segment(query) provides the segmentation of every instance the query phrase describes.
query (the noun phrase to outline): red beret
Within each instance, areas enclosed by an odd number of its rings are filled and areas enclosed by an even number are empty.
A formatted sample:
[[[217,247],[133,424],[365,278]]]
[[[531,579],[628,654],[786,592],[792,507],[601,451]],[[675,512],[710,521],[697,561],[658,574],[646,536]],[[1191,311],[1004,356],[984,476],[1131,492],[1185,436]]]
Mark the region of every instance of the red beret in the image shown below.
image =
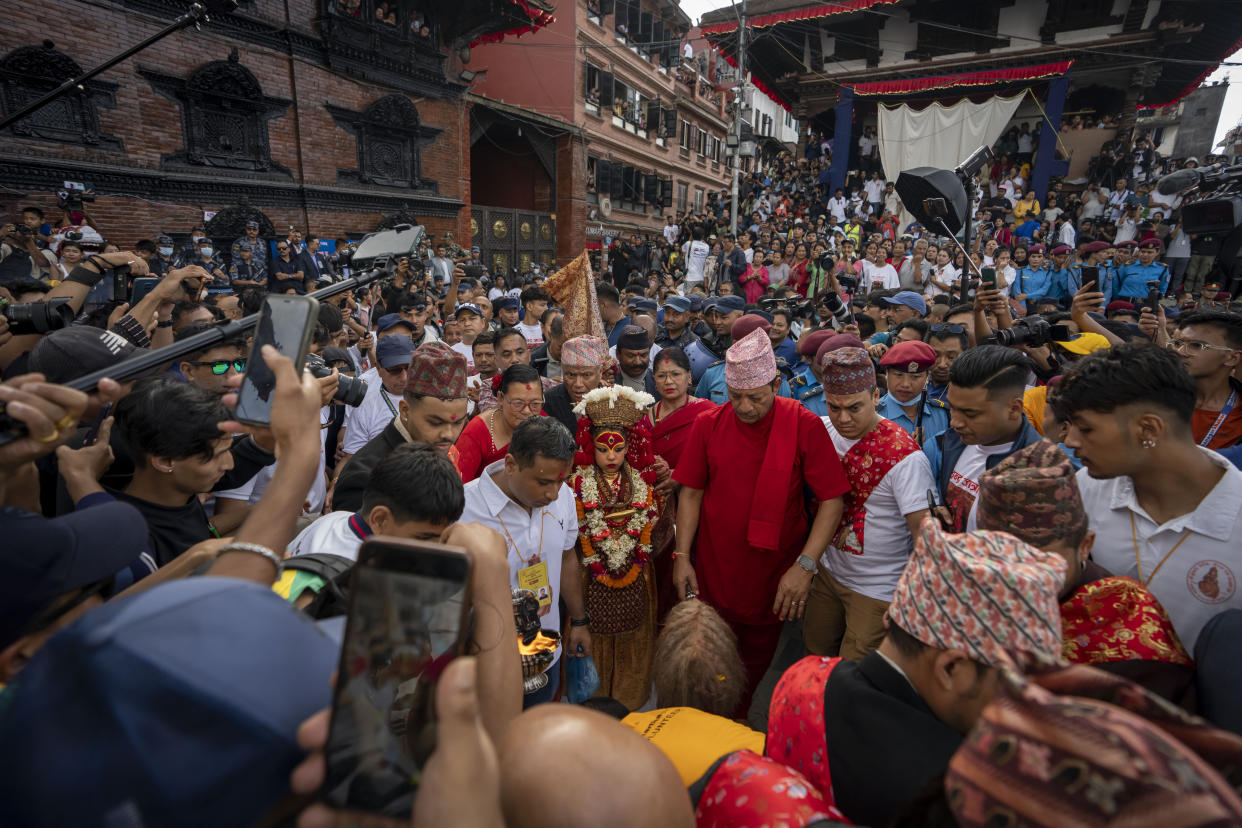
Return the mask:
[[[1126,241],[1120,242],[1115,244],[1114,247],[1121,248],[1129,248],[1131,249],[1139,247],[1136,241],[1130,240]]]
[[[1138,244],[1139,249],[1154,249],[1158,251],[1163,251],[1163,243],[1157,238],[1150,238],[1143,241]]]
[[[804,357],[814,357],[820,345],[825,341],[835,335],[835,331],[830,328],[825,328],[811,332],[804,336],[798,341],[797,348],[798,354]]]
[[[1110,245],[1106,242],[1102,241],[1092,241],[1092,242],[1085,244],[1081,249],[1083,253],[1088,254],[1101,252],[1109,248]]]
[[[731,327],[731,337],[734,342],[740,341],[755,330],[760,328],[766,332],[771,330],[771,324],[761,316],[754,314],[747,314],[734,321]]]
[[[1110,312],[1122,310],[1127,311],[1132,311],[1136,310],[1135,306],[1129,302],[1121,300],[1115,300],[1106,306],[1106,312]]]
[[[1033,244],[1028,249],[1028,253],[1032,254],[1036,253],[1043,254],[1045,250],[1044,246],[1040,244]]]
[[[1052,248],[1051,253],[1053,255],[1063,255],[1072,252],[1072,249],[1067,245],[1061,244],[1063,245],[1058,245]]]
[[[935,363],[937,356],[935,350],[927,344],[921,341],[905,341],[895,345],[888,350],[880,361],[880,366],[884,368],[892,368],[909,373],[916,373],[926,371]]]

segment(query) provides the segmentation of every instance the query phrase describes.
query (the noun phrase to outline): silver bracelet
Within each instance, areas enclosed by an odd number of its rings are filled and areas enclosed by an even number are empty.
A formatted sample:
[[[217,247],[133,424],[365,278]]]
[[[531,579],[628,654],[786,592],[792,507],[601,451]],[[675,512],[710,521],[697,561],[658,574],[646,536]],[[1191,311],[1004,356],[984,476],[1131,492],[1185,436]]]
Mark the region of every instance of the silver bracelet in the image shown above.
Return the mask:
[[[244,542],[231,542],[220,548],[218,555],[232,551],[241,551],[259,555],[269,560],[276,568],[278,577],[283,570],[283,559],[270,549],[264,546],[256,544]]]

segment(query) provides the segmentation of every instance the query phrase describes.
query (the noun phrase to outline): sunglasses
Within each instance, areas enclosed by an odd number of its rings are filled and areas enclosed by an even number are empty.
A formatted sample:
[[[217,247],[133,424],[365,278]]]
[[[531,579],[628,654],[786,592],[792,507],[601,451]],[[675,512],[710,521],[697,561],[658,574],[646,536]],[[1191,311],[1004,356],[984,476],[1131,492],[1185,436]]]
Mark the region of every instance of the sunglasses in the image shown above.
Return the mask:
[[[197,367],[211,366],[212,374],[219,376],[226,374],[231,366],[239,373],[244,373],[247,365],[247,358],[240,358],[233,360],[201,361],[194,361],[189,363]]]
[[[278,252],[284,252],[290,249],[286,246],[280,246],[276,248]]]
[[[935,323],[928,328],[931,333],[942,333],[946,332],[952,334],[961,334],[966,332],[966,326],[961,324],[941,323]]]

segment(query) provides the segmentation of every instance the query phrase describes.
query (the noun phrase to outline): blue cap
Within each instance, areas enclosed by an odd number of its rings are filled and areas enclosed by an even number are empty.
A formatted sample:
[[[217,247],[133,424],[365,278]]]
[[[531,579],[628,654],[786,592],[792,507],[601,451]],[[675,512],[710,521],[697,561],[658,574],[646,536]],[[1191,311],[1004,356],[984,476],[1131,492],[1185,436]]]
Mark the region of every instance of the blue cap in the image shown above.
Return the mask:
[[[705,307],[705,303],[704,298],[696,294],[688,297],[690,311],[696,313],[701,313]]]
[[[907,290],[903,290],[890,297],[887,297],[880,300],[883,304],[905,306],[915,310],[921,315],[927,314],[927,307],[924,298],[916,292]]]
[[[516,310],[519,306],[519,301],[516,297],[505,296],[499,298],[494,302],[493,307],[496,311],[508,309]]]
[[[649,298],[643,297],[635,297],[630,302],[630,309],[647,312],[653,312],[657,310],[657,305],[655,301]]]
[[[741,296],[733,295],[716,297],[715,302],[715,307],[718,313],[727,313],[735,311],[743,311],[745,308],[745,301]]]
[[[380,339],[376,346],[376,357],[379,365],[388,370],[401,365],[409,365],[414,351],[414,345],[412,340],[409,336],[395,334]]]
[[[267,587],[229,577],[199,577],[173,581],[92,610],[51,638],[7,691],[5,716],[0,717],[0,790],[7,825],[163,825],[198,826],[251,825],[289,792],[289,772],[306,756],[295,740],[300,722],[331,704],[330,676],[337,664],[338,647],[308,619]],[[77,772],[65,773],[65,745],[73,745]]]
[[[692,308],[692,301],[685,297],[674,295],[670,295],[665,300],[662,307],[666,309],[671,309],[677,312],[689,312]]]
[[[460,315],[463,311],[473,313],[478,316],[482,317],[483,313],[477,304],[471,303],[462,303],[456,308],[455,315]]]
[[[413,324],[396,313],[390,313],[382,316],[377,320],[376,327],[377,333],[381,333],[399,325],[403,325],[413,331]]]

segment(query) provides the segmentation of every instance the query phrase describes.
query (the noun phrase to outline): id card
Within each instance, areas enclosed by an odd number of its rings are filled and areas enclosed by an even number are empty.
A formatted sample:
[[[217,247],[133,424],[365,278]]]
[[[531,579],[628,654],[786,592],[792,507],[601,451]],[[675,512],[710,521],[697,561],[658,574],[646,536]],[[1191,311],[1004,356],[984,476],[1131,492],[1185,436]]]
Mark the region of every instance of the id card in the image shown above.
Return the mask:
[[[552,599],[548,574],[548,567],[546,562],[540,562],[518,570],[517,575],[518,588],[529,590],[535,594],[539,601],[539,615],[543,616],[550,610]]]

